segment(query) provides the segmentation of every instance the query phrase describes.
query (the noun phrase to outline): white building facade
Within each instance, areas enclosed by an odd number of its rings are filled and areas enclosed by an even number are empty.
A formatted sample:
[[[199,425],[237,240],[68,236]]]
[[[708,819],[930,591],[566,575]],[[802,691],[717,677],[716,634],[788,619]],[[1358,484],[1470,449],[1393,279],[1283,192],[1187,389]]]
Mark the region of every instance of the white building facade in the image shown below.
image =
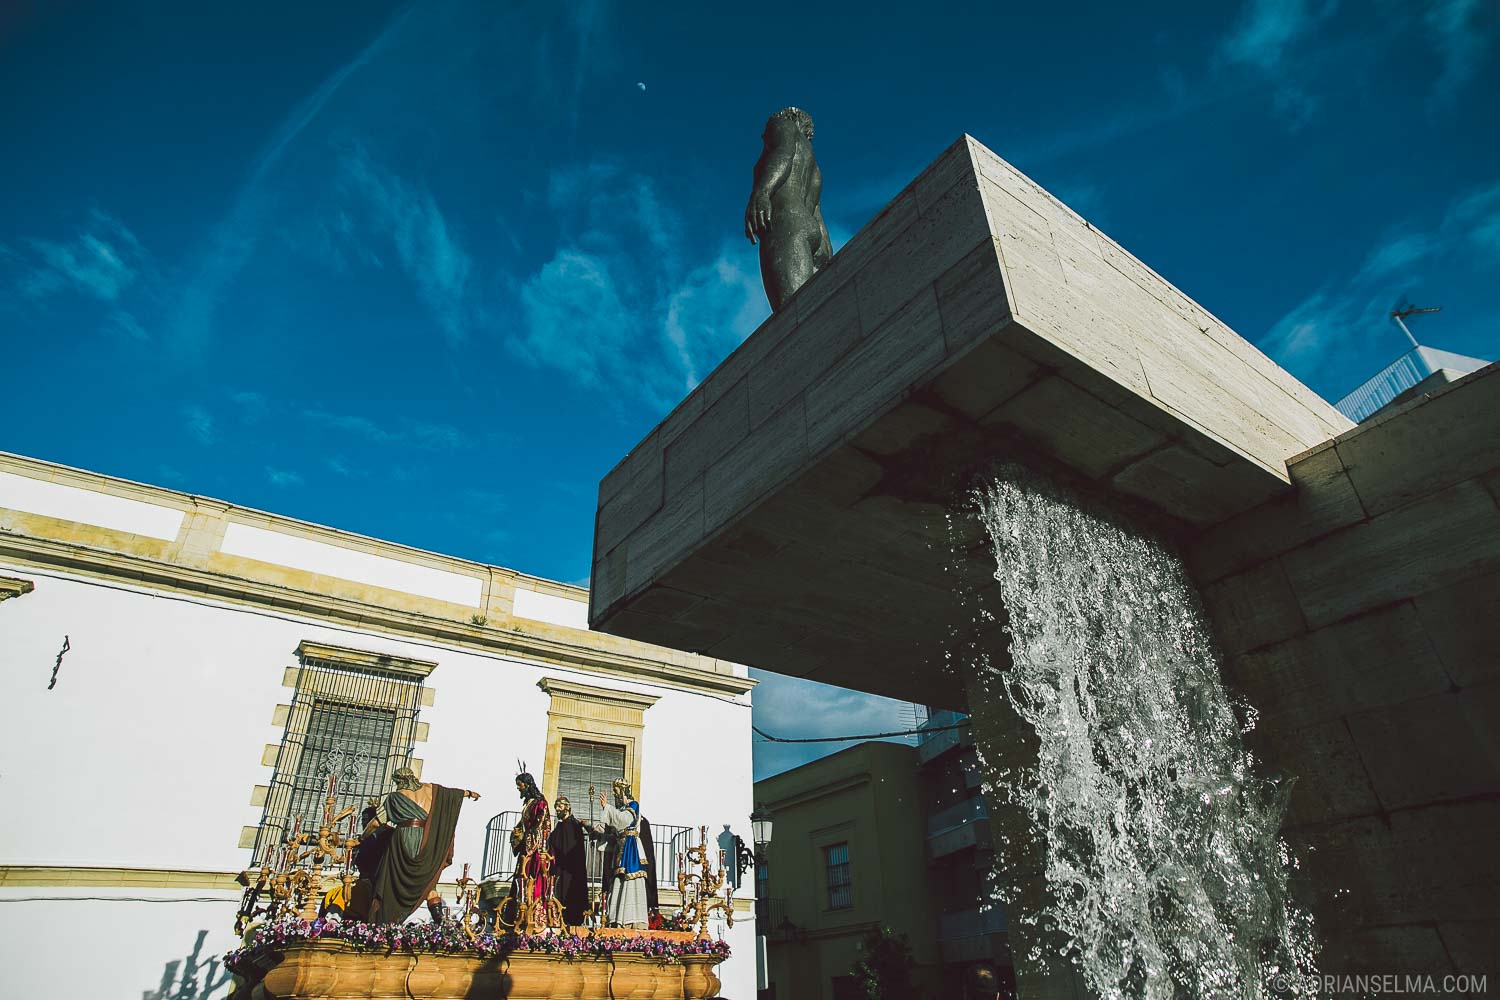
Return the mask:
[[[0,453],[0,791],[10,813],[0,828],[0,995],[101,1000],[205,1000],[229,993],[219,956],[237,944],[231,929],[241,891],[233,879],[298,820],[315,824],[330,774],[338,775],[340,808],[389,789],[389,771],[409,761],[426,780],[478,790],[484,797],[463,807],[448,884],[468,861],[473,875],[486,874],[486,827],[491,818],[519,807],[513,779],[521,758],[548,794],[629,777],[657,834],[659,879],[673,878],[687,828],[748,830],[752,791],[750,681],[743,666],[588,631],[586,590],[501,568],[450,558],[186,494]],[[724,934],[735,954],[719,968],[726,996],[753,996],[755,977],[753,910],[746,898]],[[672,909],[677,894],[663,884],[662,909]]]

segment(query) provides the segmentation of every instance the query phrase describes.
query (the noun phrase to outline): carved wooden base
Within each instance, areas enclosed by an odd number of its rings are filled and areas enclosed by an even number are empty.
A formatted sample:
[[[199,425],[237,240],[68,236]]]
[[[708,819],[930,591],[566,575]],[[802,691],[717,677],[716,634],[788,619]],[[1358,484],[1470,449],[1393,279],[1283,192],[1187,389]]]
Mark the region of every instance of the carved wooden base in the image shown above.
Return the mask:
[[[266,962],[281,958],[248,993],[249,1000],[518,1000],[646,1000],[699,1000],[716,995],[721,984],[713,969],[723,959],[713,956],[687,956],[668,964],[659,959],[633,954],[568,959],[544,954],[521,953],[497,959],[458,955],[360,953],[340,941],[315,941],[287,946]]]

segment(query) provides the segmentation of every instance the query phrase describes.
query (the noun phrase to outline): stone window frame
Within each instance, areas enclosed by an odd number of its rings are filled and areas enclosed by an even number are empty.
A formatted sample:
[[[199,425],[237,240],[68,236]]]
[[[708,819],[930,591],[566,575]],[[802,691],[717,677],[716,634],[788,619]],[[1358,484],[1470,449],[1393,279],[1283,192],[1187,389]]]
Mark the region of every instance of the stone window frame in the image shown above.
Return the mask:
[[[537,686],[549,696],[547,736],[540,784],[548,802],[554,801],[560,774],[561,750],[564,739],[620,746],[625,750],[625,772],[638,799],[642,794],[641,777],[645,711],[659,700],[659,696],[600,688],[557,677],[542,677]]]
[[[425,682],[437,666],[436,662],[303,640],[295,649],[298,665],[284,668],[282,684],[293,692],[289,703],[275,706],[271,723],[282,730],[281,739],[263,746],[261,765],[272,769],[270,784],[254,786],[249,804],[262,810],[260,824],[242,827],[238,847],[255,850],[267,820],[291,806],[291,783],[277,783],[276,778],[283,770],[291,776],[297,773],[308,734],[314,704],[322,690],[304,685],[304,669],[312,664],[337,671],[418,683],[415,713],[403,723],[399,718],[392,732],[391,747],[412,747],[428,740],[429,725],[419,720],[420,710],[434,705],[435,691]],[[394,685],[388,693],[376,684],[375,697],[359,703],[369,708],[390,709],[398,707]],[[420,776],[424,761],[412,756],[408,765]],[[384,779],[387,785],[396,762],[388,755]],[[326,684],[325,675],[309,673],[305,676]],[[348,696],[339,691],[342,701]]]

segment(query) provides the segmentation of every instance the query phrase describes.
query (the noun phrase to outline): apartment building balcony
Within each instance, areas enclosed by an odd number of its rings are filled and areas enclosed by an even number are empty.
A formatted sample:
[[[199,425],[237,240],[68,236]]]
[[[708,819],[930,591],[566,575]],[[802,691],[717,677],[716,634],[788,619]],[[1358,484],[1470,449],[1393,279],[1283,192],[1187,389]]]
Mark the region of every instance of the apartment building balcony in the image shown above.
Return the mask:
[[[1010,962],[1008,946],[1004,939],[997,940],[995,936],[1006,934],[1007,924],[1004,909],[998,906],[981,908],[939,914],[937,937],[944,962],[966,962],[984,960]]]
[[[929,859],[934,861],[946,856],[971,848],[991,848],[992,844],[986,803],[982,797],[976,796],[932,815],[927,819],[927,842]]]
[[[972,738],[968,727],[950,728],[965,720],[968,716],[948,710],[941,710],[932,713],[928,719],[920,728],[917,750],[919,764],[925,764],[945,753],[964,745],[972,745]]]

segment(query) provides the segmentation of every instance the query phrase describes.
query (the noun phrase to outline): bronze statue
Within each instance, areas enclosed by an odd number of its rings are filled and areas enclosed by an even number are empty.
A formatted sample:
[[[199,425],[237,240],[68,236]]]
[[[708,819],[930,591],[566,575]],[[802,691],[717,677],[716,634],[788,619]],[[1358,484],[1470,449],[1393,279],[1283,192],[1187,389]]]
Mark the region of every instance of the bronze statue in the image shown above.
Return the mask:
[[[811,117],[800,108],[788,107],[770,116],[763,134],[763,151],[755,166],[752,190],[745,216],[745,232],[752,245],[758,241],[763,283],[773,311],[779,311],[794,292],[831,259],[832,249],[819,204],[822,179],[811,145],[814,129]]]

